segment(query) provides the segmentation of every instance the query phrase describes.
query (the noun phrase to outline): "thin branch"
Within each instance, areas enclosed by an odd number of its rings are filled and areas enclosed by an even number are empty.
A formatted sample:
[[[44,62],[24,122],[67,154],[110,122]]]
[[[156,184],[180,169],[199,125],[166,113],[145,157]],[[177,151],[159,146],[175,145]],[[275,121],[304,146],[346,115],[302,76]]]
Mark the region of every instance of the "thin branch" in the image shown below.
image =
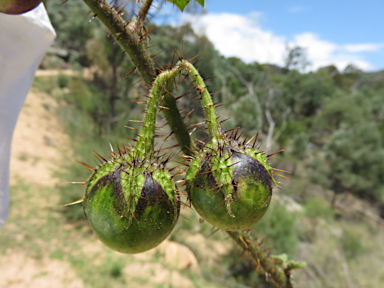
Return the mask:
[[[230,68],[247,89],[250,96],[256,100],[257,111],[255,111],[255,116],[257,119],[257,121],[258,127],[255,127],[255,130],[260,130],[260,129],[262,126],[262,113],[261,106],[258,95],[256,93],[254,90],[254,78],[252,82],[249,82],[246,80],[238,69],[234,67],[230,67]]]
[[[266,109],[265,112],[267,120],[269,124],[268,134],[267,136],[266,145],[266,149],[268,150],[270,149],[272,145],[272,141],[274,129],[275,127],[275,123],[272,117],[270,110],[270,104],[272,100],[274,97],[274,92],[273,88],[270,87],[268,90],[269,95],[265,105]]]
[[[136,25],[135,30],[137,31],[142,23],[144,22],[150,8],[152,4],[153,0],[145,0],[141,8],[137,17]]]
[[[266,116],[269,126],[267,138],[266,143],[266,149],[268,150],[272,147],[273,143],[277,141],[277,140],[285,129],[287,125],[287,118],[291,111],[291,108],[289,107],[286,109],[282,116],[283,121],[282,125],[276,133],[274,135],[274,131],[276,124],[272,117],[270,110],[271,103],[274,97],[274,91],[272,87],[271,88],[268,82],[267,84],[269,96],[265,104],[266,109],[265,112]]]
[[[273,142],[276,142],[277,140],[285,129],[287,125],[287,119],[292,110],[291,107],[289,107],[284,111],[283,116],[283,123],[279,130],[276,132],[273,138]]]
[[[290,276],[289,271],[284,271],[280,266],[276,265],[272,259],[268,257],[268,256],[261,248],[251,241],[249,236],[243,232],[227,231],[228,235],[245,251],[249,253],[256,262],[259,263],[265,274],[267,278],[272,280],[275,286],[281,288],[291,288],[293,287],[290,281]]]

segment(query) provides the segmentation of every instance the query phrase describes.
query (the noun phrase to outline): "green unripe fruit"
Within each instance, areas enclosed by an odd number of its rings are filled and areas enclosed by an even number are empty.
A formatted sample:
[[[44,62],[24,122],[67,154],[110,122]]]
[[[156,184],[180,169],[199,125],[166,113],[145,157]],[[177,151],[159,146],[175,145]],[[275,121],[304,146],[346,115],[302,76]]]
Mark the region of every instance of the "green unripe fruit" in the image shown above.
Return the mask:
[[[258,150],[247,147],[241,147],[234,139],[215,143],[209,142],[195,157],[192,161],[186,175],[186,184],[189,197],[194,207],[203,219],[215,226],[221,229],[229,231],[236,231],[249,229],[261,219],[267,210],[272,196],[272,184],[274,181],[272,177],[272,173],[266,156]]]
[[[130,154],[108,161],[95,171],[88,182],[86,193],[83,203],[83,210],[93,230],[97,236],[105,245],[114,250],[123,253],[131,254],[144,252],[153,248],[163,242],[173,229],[178,219],[180,206],[170,175],[156,162],[142,162],[131,159]]]

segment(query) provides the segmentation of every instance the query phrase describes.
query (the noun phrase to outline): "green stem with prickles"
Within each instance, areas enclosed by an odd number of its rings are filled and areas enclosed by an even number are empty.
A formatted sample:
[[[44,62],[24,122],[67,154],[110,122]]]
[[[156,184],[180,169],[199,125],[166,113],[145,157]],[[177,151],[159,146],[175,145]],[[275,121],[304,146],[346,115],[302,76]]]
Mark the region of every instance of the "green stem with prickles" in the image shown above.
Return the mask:
[[[147,109],[143,120],[143,124],[140,130],[138,140],[135,146],[136,150],[140,153],[139,155],[144,157],[154,152],[154,148],[155,128],[157,111],[161,97],[164,93],[163,91],[168,79],[170,78],[171,71],[167,70],[158,75],[153,84],[147,104]]]
[[[167,89],[173,88],[170,83],[173,83],[173,79],[178,75],[181,70],[183,70],[185,61],[178,62],[173,69],[164,71],[157,76],[153,84],[147,104],[147,109],[143,120],[143,124],[140,130],[138,140],[136,144],[136,150],[144,156],[150,153],[153,153],[154,149],[155,127],[157,111],[161,97],[170,92]]]
[[[252,242],[249,238],[249,236],[244,233],[240,232],[232,231],[226,231],[229,235],[244,251],[248,251],[255,260],[259,263],[266,274],[270,276],[276,287],[283,288],[291,288],[293,287],[290,281],[290,276],[285,273],[283,269],[276,265],[270,257],[268,257],[266,253],[262,251],[260,247],[252,243]]]
[[[146,39],[140,39],[140,35],[137,34],[138,30],[134,29],[135,25],[128,24],[111,5],[107,0],[83,0],[85,2],[105,25],[109,30],[115,39],[117,40],[124,50],[129,56],[145,82],[151,84],[157,73],[156,72],[154,64],[150,56],[146,43]]]
[[[189,76],[193,81],[196,88],[202,104],[204,111],[207,125],[209,133],[211,140],[218,139],[222,137],[219,130],[220,124],[218,120],[215,108],[210,94],[207,88],[203,79],[200,75],[195,67],[190,63],[186,61],[181,61],[181,63],[184,67],[184,70]]]
[[[192,64],[185,60],[181,60],[176,64],[176,68],[175,73],[178,69],[178,71],[182,71],[188,74],[188,75],[192,80],[196,88],[202,104],[204,111],[209,133],[211,139],[218,139],[222,137],[219,130],[220,125],[212,99],[203,79],[197,70]]]
[[[152,4],[153,0],[146,0],[141,7],[137,17],[136,28],[137,29],[139,29],[141,24],[144,22],[150,8]]]
[[[156,77],[152,87],[147,105],[147,109],[139,135],[138,141],[135,147],[139,152],[143,156],[153,152],[155,133],[155,126],[157,110],[161,96],[169,93],[168,89],[172,88],[173,79],[182,71],[186,72],[193,82],[200,96],[206,117],[206,121],[211,139],[217,139],[221,136],[218,128],[219,124],[214,106],[210,95],[202,78],[194,66],[186,60],[180,60],[173,69],[164,71]]]

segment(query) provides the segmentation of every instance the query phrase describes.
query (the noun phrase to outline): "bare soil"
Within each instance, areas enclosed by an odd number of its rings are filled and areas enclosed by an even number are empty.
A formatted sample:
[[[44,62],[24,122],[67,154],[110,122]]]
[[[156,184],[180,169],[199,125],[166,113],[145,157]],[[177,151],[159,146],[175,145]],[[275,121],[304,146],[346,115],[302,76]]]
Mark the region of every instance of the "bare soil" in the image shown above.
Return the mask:
[[[32,91],[28,95],[20,115],[18,121],[13,137],[11,157],[10,180],[10,185],[16,185],[19,180],[25,183],[37,184],[50,187],[54,187],[58,180],[52,176],[52,169],[62,157],[58,148],[68,144],[69,140],[64,133],[63,127],[55,117],[54,113],[56,102],[45,93]],[[42,288],[46,287],[67,288],[79,288],[84,287],[83,283],[69,263],[45,257],[42,259],[35,259],[29,251],[24,251],[21,248],[20,251],[14,251],[1,256],[0,259],[0,287],[8,288]],[[44,201],[43,198],[38,201]]]

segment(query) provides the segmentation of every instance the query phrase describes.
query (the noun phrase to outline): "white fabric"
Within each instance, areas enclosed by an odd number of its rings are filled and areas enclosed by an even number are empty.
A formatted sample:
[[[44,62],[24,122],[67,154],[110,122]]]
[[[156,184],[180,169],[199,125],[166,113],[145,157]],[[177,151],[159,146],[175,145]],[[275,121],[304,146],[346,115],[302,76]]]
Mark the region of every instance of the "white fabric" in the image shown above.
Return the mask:
[[[9,181],[9,167],[12,135],[16,124],[17,119],[33,80],[36,70],[46,51],[56,36],[43,4],[41,4],[33,10],[21,15],[9,15],[0,13],[0,230],[8,215],[9,195],[8,191]]]

